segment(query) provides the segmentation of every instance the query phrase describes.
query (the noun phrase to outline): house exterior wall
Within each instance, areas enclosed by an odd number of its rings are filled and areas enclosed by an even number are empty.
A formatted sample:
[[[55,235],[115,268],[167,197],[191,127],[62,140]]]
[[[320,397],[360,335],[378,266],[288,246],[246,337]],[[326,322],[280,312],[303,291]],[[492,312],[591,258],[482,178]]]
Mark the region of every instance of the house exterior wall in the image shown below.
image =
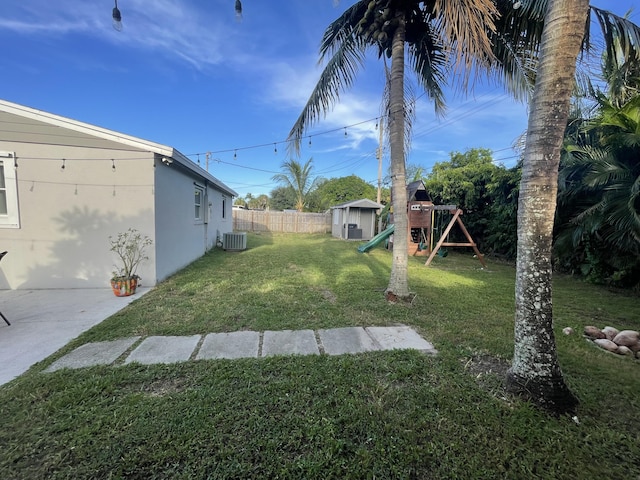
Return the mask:
[[[155,242],[154,224],[153,165],[153,154],[102,140],[97,148],[90,138],[82,138],[73,132],[58,128],[44,139],[30,133],[30,141],[0,141],[0,151],[16,152],[18,166],[15,170],[19,206],[20,228],[7,228],[0,225],[0,250],[9,252],[0,265],[0,289],[74,288],[108,287],[115,260],[110,248],[108,237],[132,227],[149,236]],[[149,250],[149,260],[142,265],[138,273],[145,279],[156,278],[154,251]],[[5,168],[9,162],[3,157]]]
[[[232,197],[224,193],[176,162],[165,165],[158,156],[156,160],[155,178],[156,244],[156,255],[157,263],[156,280],[160,281],[202,256],[206,251],[215,246],[217,238],[233,230],[232,207]],[[195,194],[196,190],[201,191],[200,218],[196,218],[196,209]]]

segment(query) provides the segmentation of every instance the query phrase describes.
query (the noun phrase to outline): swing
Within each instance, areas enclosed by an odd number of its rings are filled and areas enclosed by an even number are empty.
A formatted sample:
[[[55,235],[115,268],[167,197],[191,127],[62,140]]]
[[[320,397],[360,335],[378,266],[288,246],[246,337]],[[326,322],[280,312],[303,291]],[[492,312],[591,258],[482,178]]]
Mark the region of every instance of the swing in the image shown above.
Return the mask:
[[[444,222],[444,217],[445,211],[438,211],[438,218],[437,227],[434,229],[437,230],[437,237],[439,241],[445,227]],[[445,247],[441,247],[437,253],[439,257],[444,258],[448,255],[448,249]],[[447,242],[449,242],[449,233],[447,233]]]

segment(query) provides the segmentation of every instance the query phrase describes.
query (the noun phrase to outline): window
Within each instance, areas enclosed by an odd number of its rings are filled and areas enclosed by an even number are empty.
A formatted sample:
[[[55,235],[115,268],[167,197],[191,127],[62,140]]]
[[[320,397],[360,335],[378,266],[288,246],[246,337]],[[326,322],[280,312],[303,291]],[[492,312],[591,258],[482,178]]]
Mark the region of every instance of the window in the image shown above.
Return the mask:
[[[203,221],[204,219],[203,200],[204,202],[204,189],[196,185],[194,192],[195,218],[196,221]]]
[[[222,202],[222,217],[223,219],[226,218],[226,199],[227,198],[223,197]]]
[[[0,152],[0,228],[20,228],[19,219],[18,201],[17,190],[17,182],[15,166],[15,154],[11,152]]]

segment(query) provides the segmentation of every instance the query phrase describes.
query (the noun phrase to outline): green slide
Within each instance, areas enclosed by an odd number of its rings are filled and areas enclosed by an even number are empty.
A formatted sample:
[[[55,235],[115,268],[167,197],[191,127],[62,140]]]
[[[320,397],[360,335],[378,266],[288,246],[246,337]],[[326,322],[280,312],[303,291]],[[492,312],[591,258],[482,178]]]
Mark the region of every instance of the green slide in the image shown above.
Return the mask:
[[[358,247],[358,251],[361,253],[364,253],[376,246],[389,237],[394,231],[394,225],[391,225],[385,230],[381,232],[374,237],[368,242]]]

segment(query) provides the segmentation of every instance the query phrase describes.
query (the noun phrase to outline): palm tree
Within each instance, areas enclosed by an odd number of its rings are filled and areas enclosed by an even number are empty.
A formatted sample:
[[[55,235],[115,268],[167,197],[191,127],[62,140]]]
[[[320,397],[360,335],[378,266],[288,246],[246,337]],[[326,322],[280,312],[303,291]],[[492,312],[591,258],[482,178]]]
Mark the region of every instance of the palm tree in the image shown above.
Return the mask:
[[[558,170],[564,133],[567,122],[577,57],[585,43],[585,26],[589,17],[589,0],[533,0],[529,3],[541,8],[546,7],[534,93],[531,102],[520,189],[518,215],[518,251],[516,273],[515,345],[512,365],[507,375],[507,389],[553,411],[560,413],[572,412],[578,401],[565,384],[557,358],[553,327],[552,294],[552,236],[557,196]],[[607,12],[592,8],[603,29],[607,52],[612,58],[637,61],[640,50],[640,28]]]
[[[391,278],[386,293],[401,297],[408,295],[407,266],[407,223],[403,134],[404,114],[403,89],[406,45],[410,66],[439,111],[444,107],[442,88],[450,71],[462,73],[462,85],[466,87],[470,71],[483,70],[500,79],[516,94],[527,93],[531,80],[536,82],[523,165],[519,205],[515,343],[513,364],[506,379],[509,390],[557,411],[570,411],[576,400],[566,386],[558,363],[552,327],[551,279],[551,236],[555,211],[559,158],[578,52],[588,45],[588,0],[426,0],[360,0],[327,28],[321,44],[320,59],[329,59],[313,92],[289,135],[297,147],[308,124],[318,120],[339,98],[339,93],[351,85],[369,46],[391,58],[390,103],[388,118],[391,161],[394,219],[396,226]],[[621,62],[636,61],[640,58],[640,31],[633,23],[596,8],[591,8],[602,27],[608,56]],[[544,62],[538,67],[539,52]]]
[[[295,191],[296,197],[296,210],[302,212],[305,207],[309,193],[311,193],[317,185],[319,178],[313,178],[312,174],[313,168],[313,159],[309,157],[309,160],[303,165],[299,162],[295,160],[289,160],[284,162],[281,166],[283,173],[277,174],[272,177],[273,180],[287,187],[291,187]]]
[[[628,90],[625,84],[617,84],[609,92],[610,99],[600,94],[597,98],[599,106],[598,113],[593,119],[587,120],[578,143],[568,144],[566,159],[560,171],[559,190],[559,212],[563,213],[563,222],[557,225],[556,250],[561,253],[572,252],[588,254],[589,262],[585,264],[586,274],[599,281],[615,278],[618,282],[632,285],[639,281],[636,270],[640,269],[640,161],[640,95],[632,98],[619,106],[619,91]]]
[[[395,228],[393,257],[390,280],[385,293],[389,299],[409,297],[408,274],[408,222],[406,208],[405,124],[407,112],[405,106],[405,52],[409,61],[409,66],[439,112],[444,109],[443,87],[447,75],[452,69],[462,74],[461,81],[466,85],[473,67],[490,68],[494,59],[489,36],[499,12],[492,0],[360,0],[348,9],[326,29],[320,46],[320,61],[328,61],[305,107],[291,130],[289,137],[297,149],[305,129],[338,101],[341,90],[350,87],[359,68],[363,65],[367,50],[372,47],[379,56],[385,55],[392,60],[389,79],[387,124],[391,159],[392,201]]]

